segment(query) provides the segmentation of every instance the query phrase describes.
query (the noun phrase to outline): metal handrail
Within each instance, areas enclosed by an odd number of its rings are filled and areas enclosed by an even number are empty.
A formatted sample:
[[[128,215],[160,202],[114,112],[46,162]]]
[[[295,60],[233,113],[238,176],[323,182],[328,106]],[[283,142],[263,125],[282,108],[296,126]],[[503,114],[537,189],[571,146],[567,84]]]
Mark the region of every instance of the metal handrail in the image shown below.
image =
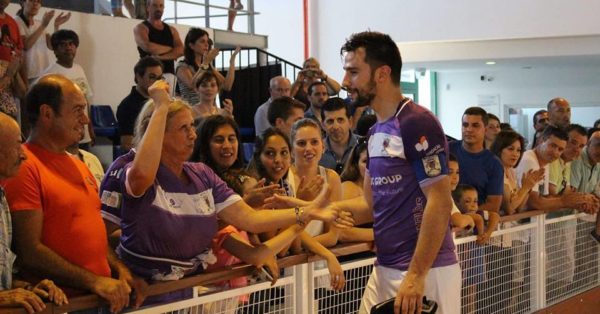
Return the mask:
[[[242,10],[238,10],[223,6],[210,4],[210,0],[205,0],[204,3],[199,2],[195,1],[185,0],[172,0],[175,6],[174,11],[174,17],[165,18],[163,21],[173,21],[176,25],[179,20],[205,18],[205,27],[210,27],[210,17],[227,17],[229,14],[222,14],[210,15],[210,8],[211,8],[229,11],[234,10],[238,12],[238,16],[248,16],[248,34],[254,34],[254,16],[261,13],[254,11],[254,0],[247,0],[247,9]],[[191,16],[179,17],[177,7],[178,3],[182,3],[194,5],[204,7],[205,15]]]
[[[259,66],[262,64],[269,64],[270,59],[277,64],[283,64],[283,71],[282,75],[293,81],[296,77],[297,73],[302,69],[302,67],[287,60],[260,48],[248,47],[244,47],[238,55],[236,63],[236,68],[241,69],[245,56],[246,66],[249,67]],[[234,50],[233,48],[226,48],[221,50],[219,62],[215,62],[215,68],[220,71],[228,71],[229,64],[227,57],[231,56]],[[255,62],[252,62],[251,57],[251,52],[255,51],[256,57]],[[292,75],[288,77],[288,68],[291,68]]]

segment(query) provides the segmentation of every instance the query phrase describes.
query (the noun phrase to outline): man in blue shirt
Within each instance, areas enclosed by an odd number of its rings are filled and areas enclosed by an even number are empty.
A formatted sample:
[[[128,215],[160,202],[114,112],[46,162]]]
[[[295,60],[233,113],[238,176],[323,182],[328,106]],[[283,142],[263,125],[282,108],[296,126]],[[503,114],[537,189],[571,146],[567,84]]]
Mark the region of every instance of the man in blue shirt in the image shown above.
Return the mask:
[[[462,140],[450,143],[450,152],[456,156],[459,162],[460,174],[460,184],[467,184],[475,187],[478,193],[479,209],[498,213],[502,202],[504,183],[504,170],[500,160],[490,151],[484,147],[486,125],[488,121],[487,111],[479,107],[471,107],[466,109],[462,117]],[[493,230],[497,227],[492,222],[487,228]]]

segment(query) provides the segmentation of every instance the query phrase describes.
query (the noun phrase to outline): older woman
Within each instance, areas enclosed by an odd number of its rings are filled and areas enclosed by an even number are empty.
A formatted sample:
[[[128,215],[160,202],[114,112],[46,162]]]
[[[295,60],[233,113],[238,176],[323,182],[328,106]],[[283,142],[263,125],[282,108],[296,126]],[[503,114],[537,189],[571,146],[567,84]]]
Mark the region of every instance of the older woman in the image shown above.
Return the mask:
[[[196,136],[192,111],[185,102],[170,99],[168,95],[168,83],[158,80],[148,90],[152,99],[138,119],[138,133],[143,134],[133,161],[126,165],[121,180],[125,190],[122,201],[121,242],[117,250],[123,260],[135,274],[146,279],[159,280],[173,280],[202,271],[211,260],[208,249],[217,230],[217,217],[226,223],[251,232],[261,232],[297,224],[302,226],[312,219],[333,221],[339,217],[336,211],[319,209],[326,204],[322,196],[306,207],[276,211],[256,212],[236,194],[205,164],[187,162],[193,150]],[[186,297],[190,292],[183,292],[177,297]],[[349,223],[344,219],[339,219],[343,223]]]

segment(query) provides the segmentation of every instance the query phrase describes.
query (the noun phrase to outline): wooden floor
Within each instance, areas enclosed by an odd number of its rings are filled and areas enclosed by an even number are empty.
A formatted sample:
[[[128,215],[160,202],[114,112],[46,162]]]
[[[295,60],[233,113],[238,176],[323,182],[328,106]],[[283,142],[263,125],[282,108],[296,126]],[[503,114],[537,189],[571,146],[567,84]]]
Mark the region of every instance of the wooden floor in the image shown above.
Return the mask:
[[[590,290],[559,303],[536,312],[536,314],[567,314],[571,313],[578,314],[600,314],[600,287],[595,288]]]

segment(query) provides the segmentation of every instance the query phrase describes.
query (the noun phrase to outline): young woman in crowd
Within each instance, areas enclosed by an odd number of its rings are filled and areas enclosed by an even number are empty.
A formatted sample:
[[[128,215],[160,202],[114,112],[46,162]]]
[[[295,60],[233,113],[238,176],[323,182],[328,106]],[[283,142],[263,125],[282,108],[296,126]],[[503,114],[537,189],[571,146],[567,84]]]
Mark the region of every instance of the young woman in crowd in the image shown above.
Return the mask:
[[[311,57],[305,60],[303,64],[303,69],[299,72],[297,77],[291,88],[291,96],[307,105],[307,108],[310,107],[310,103],[307,97],[308,95],[308,88],[312,83],[320,81],[325,82],[329,95],[335,95],[339,92],[341,88],[339,83],[324,73],[322,69],[320,69],[320,64],[316,58]]]
[[[200,74],[204,72],[211,72],[217,81],[217,85],[225,91],[230,91],[233,85],[235,72],[235,59],[240,50],[239,46],[233,53],[230,58],[230,66],[226,77],[223,77],[220,72],[213,68],[212,63],[219,53],[218,49],[212,47],[212,41],[205,30],[198,28],[190,28],[184,42],[184,59],[178,62],[176,70],[181,97],[191,105],[196,105],[199,101],[199,97],[195,81]]]
[[[46,31],[55,14],[55,10],[49,10],[44,13],[41,21],[35,18],[39,11],[42,5],[42,1],[28,0],[20,0],[21,9],[17,13],[15,20],[19,27],[19,31],[24,43],[24,55],[27,66],[27,78],[29,85],[36,81],[44,71],[51,63],[48,49],[51,49],[50,42],[50,35]],[[58,31],[60,26],[69,20],[71,13],[65,13],[61,12],[54,20],[53,26],[54,32]]]
[[[486,125],[485,140],[485,148],[489,149],[491,146],[498,133],[501,131],[500,122],[499,118],[495,115],[490,113],[487,114],[488,118],[488,124]]]
[[[211,168],[215,173],[221,177],[225,172],[244,168],[239,127],[232,117],[220,115],[213,115],[205,119],[201,125],[195,145],[195,149],[190,160],[197,162],[202,162]],[[259,208],[262,206],[264,199],[271,196],[279,191],[278,185],[274,184],[265,185],[265,180],[261,180],[255,184],[253,188],[248,188],[243,196],[246,203],[255,208]]]
[[[501,131],[497,136],[490,149],[500,160],[504,168],[504,193],[500,212],[503,215],[510,215],[516,213],[523,209],[527,201],[529,193],[534,186],[544,177],[544,168],[526,173],[521,180],[521,188],[518,184],[518,180],[515,168],[519,163],[522,157],[525,148],[524,143],[524,139],[521,135],[514,131]],[[503,268],[512,273],[510,287],[512,297],[509,306],[514,307],[518,305],[520,296],[522,295],[526,278],[526,266],[527,244],[529,240],[529,234],[513,233],[502,236],[502,246],[513,258],[513,265],[510,269],[503,263],[497,267]],[[501,224],[502,229],[518,226],[518,222],[514,221],[508,221]]]
[[[490,149],[500,160],[504,168],[504,194],[501,208],[501,212],[506,215],[510,215],[516,213],[525,205],[530,191],[544,176],[544,168],[536,171],[531,171],[522,178],[522,185],[519,189],[518,180],[515,168],[520,161],[524,151],[524,138],[519,134],[513,131],[501,131],[496,137]]]
[[[298,192],[302,192],[305,201],[314,199],[313,188],[303,183],[312,181],[302,179],[296,180],[297,175],[294,174],[291,166],[291,149],[290,144],[286,136],[280,131],[274,128],[269,128],[256,141],[255,149],[250,169],[268,182],[279,184],[284,194],[291,197],[298,197]],[[345,280],[341,267],[335,255],[313,238],[313,234],[302,232],[290,249],[292,254],[297,254],[301,252],[302,245],[308,250],[324,258],[327,262],[327,266],[329,269],[331,287],[335,290],[339,290],[343,288]],[[262,235],[262,240],[265,240],[275,235],[277,231],[273,230]],[[298,137],[294,137],[295,130],[293,128],[292,136],[295,140],[306,141],[305,135],[300,134]],[[320,141],[320,128],[315,124],[317,133]],[[316,158],[317,164],[321,154],[316,154],[311,158]],[[316,192],[319,195],[324,185],[321,184]],[[335,172],[331,171],[336,175],[338,183],[337,192],[339,194],[339,178]],[[314,229],[314,225],[309,224],[305,230]],[[288,252],[286,247],[279,255],[284,255]],[[316,176],[318,171],[315,166],[313,170]],[[322,142],[320,142],[321,151],[322,154]],[[314,128],[311,123],[311,126],[306,128]],[[309,119],[304,119],[297,122],[303,121]]]

